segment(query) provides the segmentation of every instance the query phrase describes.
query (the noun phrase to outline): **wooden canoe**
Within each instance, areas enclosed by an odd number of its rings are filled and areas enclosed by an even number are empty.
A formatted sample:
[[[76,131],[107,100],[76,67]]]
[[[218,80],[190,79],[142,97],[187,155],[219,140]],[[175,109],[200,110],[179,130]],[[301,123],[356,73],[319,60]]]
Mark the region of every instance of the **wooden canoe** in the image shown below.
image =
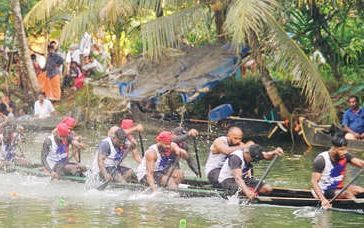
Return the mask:
[[[331,127],[328,125],[319,125],[311,121],[310,121],[303,117],[300,117],[299,120],[301,128],[303,138],[306,144],[311,147],[322,147],[327,148],[331,147],[331,135],[327,133],[324,133]],[[364,152],[364,141],[349,140],[348,143],[348,147],[349,151],[358,152]]]
[[[282,206],[303,207],[309,206],[310,207],[316,207],[320,205],[319,201],[313,197],[310,190],[280,188],[275,187],[270,195],[259,195],[252,203],[254,204],[258,204]],[[175,190],[168,190],[168,192],[173,192],[177,193],[182,197],[216,197],[226,199],[232,194],[222,189],[212,187],[205,179],[195,178],[187,178],[179,188]],[[364,213],[364,194],[360,194],[356,200],[337,199],[333,203],[333,209],[341,209]],[[37,168],[13,167],[8,167],[5,172],[18,172],[23,174],[44,177],[48,176],[43,170],[43,168],[35,167]],[[115,189],[121,189],[135,191],[145,191],[148,187],[140,184],[128,183],[110,183],[108,188]],[[77,176],[63,176],[62,179],[65,180],[80,183],[84,183],[86,178]],[[246,200],[245,195],[238,196],[242,201]]]

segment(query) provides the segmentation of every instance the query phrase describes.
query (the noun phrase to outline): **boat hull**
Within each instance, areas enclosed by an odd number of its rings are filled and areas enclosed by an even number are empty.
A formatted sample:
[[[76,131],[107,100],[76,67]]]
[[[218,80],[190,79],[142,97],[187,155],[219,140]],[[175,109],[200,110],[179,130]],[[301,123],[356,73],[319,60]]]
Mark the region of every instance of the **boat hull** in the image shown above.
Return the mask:
[[[255,204],[260,204],[281,206],[300,207],[317,207],[320,205],[319,200],[314,198],[310,190],[279,188],[275,187],[270,195],[259,195],[252,203]],[[214,197],[226,199],[232,194],[219,188],[212,188],[205,179],[193,178],[187,178],[181,186],[180,188],[173,190],[169,188],[168,192],[174,192],[178,194],[182,197]],[[356,200],[351,200],[341,199],[333,201],[333,208],[349,210],[354,210],[357,212],[364,213],[364,194],[360,194]],[[44,169],[39,167],[35,168],[15,167],[11,167],[6,170],[6,172],[18,172],[23,174],[44,177],[48,176],[44,171]],[[108,188],[115,189],[119,189],[135,191],[144,191],[148,190],[148,187],[144,185],[132,183],[110,183]],[[62,179],[65,180],[80,183],[85,183],[86,178],[77,176],[63,176]],[[248,199],[243,195],[238,196],[242,201],[246,201]]]
[[[331,135],[324,132],[327,131],[330,127],[331,126],[323,125],[318,125],[302,117],[300,117],[299,121],[301,126],[302,132],[303,137],[306,144],[311,147],[322,147],[327,148],[331,147]],[[349,140],[348,143],[348,150],[352,152],[364,152],[364,141]]]

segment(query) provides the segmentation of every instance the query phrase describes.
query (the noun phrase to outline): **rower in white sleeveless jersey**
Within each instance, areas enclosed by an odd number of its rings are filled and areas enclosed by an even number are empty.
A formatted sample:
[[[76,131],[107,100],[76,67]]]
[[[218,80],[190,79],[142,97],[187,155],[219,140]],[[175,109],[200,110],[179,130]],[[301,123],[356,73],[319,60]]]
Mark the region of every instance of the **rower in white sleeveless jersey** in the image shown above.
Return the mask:
[[[164,186],[172,189],[176,189],[183,179],[183,171],[177,168],[179,158],[188,159],[188,153],[184,150],[180,148],[177,144],[172,142],[173,138],[173,134],[167,131],[163,131],[156,137],[157,143],[149,147],[144,156],[141,163],[137,169],[137,176],[139,181],[144,184],[148,184],[151,188],[154,193],[157,189],[157,186]]]
[[[68,161],[69,151],[69,145],[73,143],[73,138],[70,134],[71,131],[67,125],[63,123],[59,123],[56,128],[56,131],[52,131],[52,134],[45,139],[43,145],[42,149],[41,156],[42,163],[45,168],[50,174],[52,178],[58,178],[62,175],[81,175],[84,170],[80,164],[76,163],[72,163]]]
[[[246,148],[255,143],[249,140],[246,144],[242,142],[243,132],[239,127],[233,126],[228,129],[227,136],[222,136],[214,140],[213,144],[211,145],[210,150],[207,161],[205,167],[205,174],[211,184],[215,187],[219,187],[218,179],[221,169],[229,154],[233,153],[234,151]]]
[[[253,199],[256,194],[253,190],[260,181],[253,176],[253,163],[262,160],[271,160],[275,155],[279,156],[283,155],[283,150],[279,147],[273,150],[269,151],[265,151],[260,145],[254,144],[249,147],[242,150],[237,150],[230,154],[229,158],[225,161],[220,173],[218,180],[221,185],[221,187],[230,191],[233,193],[240,189],[248,198]],[[258,193],[270,193],[273,189],[267,184],[263,183],[258,189]]]
[[[136,177],[131,168],[121,165],[124,160],[130,151],[133,155],[133,157],[136,162],[140,163],[140,156],[135,143],[133,143],[127,139],[127,133],[122,129],[118,127],[112,127],[109,132],[109,136],[101,141],[98,150],[95,155],[94,161],[91,168],[92,173],[97,174],[106,181],[112,180],[116,182],[126,182],[136,181]]]
[[[315,159],[313,163],[313,170],[312,174],[311,181],[316,198],[317,197],[320,199],[322,207],[326,209],[332,206],[328,199],[332,198],[344,187],[343,184],[346,172],[346,167],[348,163],[354,166],[362,168],[364,167],[364,160],[359,159],[354,157],[352,154],[348,153],[347,146],[347,141],[344,137],[344,135],[340,136],[337,135],[333,137],[332,142],[333,145],[329,151],[325,151],[319,154]],[[343,192],[338,198],[345,199],[355,199],[356,194],[364,193],[364,188],[360,186],[350,185],[348,189]]]

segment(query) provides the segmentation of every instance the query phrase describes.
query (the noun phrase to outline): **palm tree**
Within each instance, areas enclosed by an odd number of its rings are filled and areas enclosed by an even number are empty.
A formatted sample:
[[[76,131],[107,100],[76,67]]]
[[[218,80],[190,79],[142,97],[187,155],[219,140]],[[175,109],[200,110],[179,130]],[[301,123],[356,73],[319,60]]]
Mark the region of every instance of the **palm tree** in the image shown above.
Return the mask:
[[[29,82],[30,91],[34,95],[39,91],[39,87],[38,82],[33,66],[30,56],[30,54],[24,28],[21,12],[20,4],[19,0],[11,0],[10,2],[12,10],[14,17],[14,24],[16,37],[19,49],[21,62],[24,68],[26,73],[25,76],[27,80],[25,81]]]
[[[318,70],[294,41],[290,39],[275,18],[275,13],[279,7],[275,0],[205,0],[201,1],[187,0],[100,0],[96,1],[85,0],[79,1],[78,9],[85,9],[64,26],[62,34],[62,40],[73,39],[86,30],[93,30],[106,22],[115,23],[120,23],[116,18],[122,18],[121,24],[129,17],[142,14],[150,16],[150,11],[156,12],[161,5],[172,7],[174,13],[158,17],[153,16],[151,20],[142,21],[140,28],[144,53],[152,58],[159,58],[164,48],[176,47],[181,37],[187,35],[198,23],[209,21],[212,9],[216,17],[216,13],[220,15],[215,21],[219,33],[217,37],[228,36],[238,51],[243,42],[250,45],[255,50],[254,55],[260,65],[260,72],[262,76],[262,81],[265,86],[274,106],[280,107],[282,115],[289,115],[268,71],[265,62],[273,62],[275,67],[283,69],[294,78],[292,82],[301,89],[314,110],[327,115],[332,122],[337,120],[336,113],[331,99]],[[51,10],[61,5],[74,4],[75,0],[42,0],[31,11],[27,16],[28,21],[43,20],[50,16]],[[220,29],[223,20],[224,30]]]

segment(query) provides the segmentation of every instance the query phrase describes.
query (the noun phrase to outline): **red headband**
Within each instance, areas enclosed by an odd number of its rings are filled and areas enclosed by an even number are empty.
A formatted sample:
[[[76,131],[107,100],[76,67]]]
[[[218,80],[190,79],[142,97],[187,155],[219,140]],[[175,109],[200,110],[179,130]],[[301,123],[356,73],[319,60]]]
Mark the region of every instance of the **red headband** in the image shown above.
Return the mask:
[[[173,135],[171,132],[167,131],[162,131],[156,138],[157,141],[160,142],[161,142],[165,144],[170,145],[172,141]]]
[[[129,129],[133,127],[134,125],[134,121],[130,119],[123,119],[120,124],[120,127],[123,129]]]
[[[67,137],[69,135],[70,131],[69,126],[67,126],[67,125],[63,123],[59,123],[56,128],[57,130],[58,135],[61,137]]]
[[[68,127],[72,129],[73,128],[76,126],[76,120],[74,118],[70,117],[66,117],[60,122],[66,124]]]

